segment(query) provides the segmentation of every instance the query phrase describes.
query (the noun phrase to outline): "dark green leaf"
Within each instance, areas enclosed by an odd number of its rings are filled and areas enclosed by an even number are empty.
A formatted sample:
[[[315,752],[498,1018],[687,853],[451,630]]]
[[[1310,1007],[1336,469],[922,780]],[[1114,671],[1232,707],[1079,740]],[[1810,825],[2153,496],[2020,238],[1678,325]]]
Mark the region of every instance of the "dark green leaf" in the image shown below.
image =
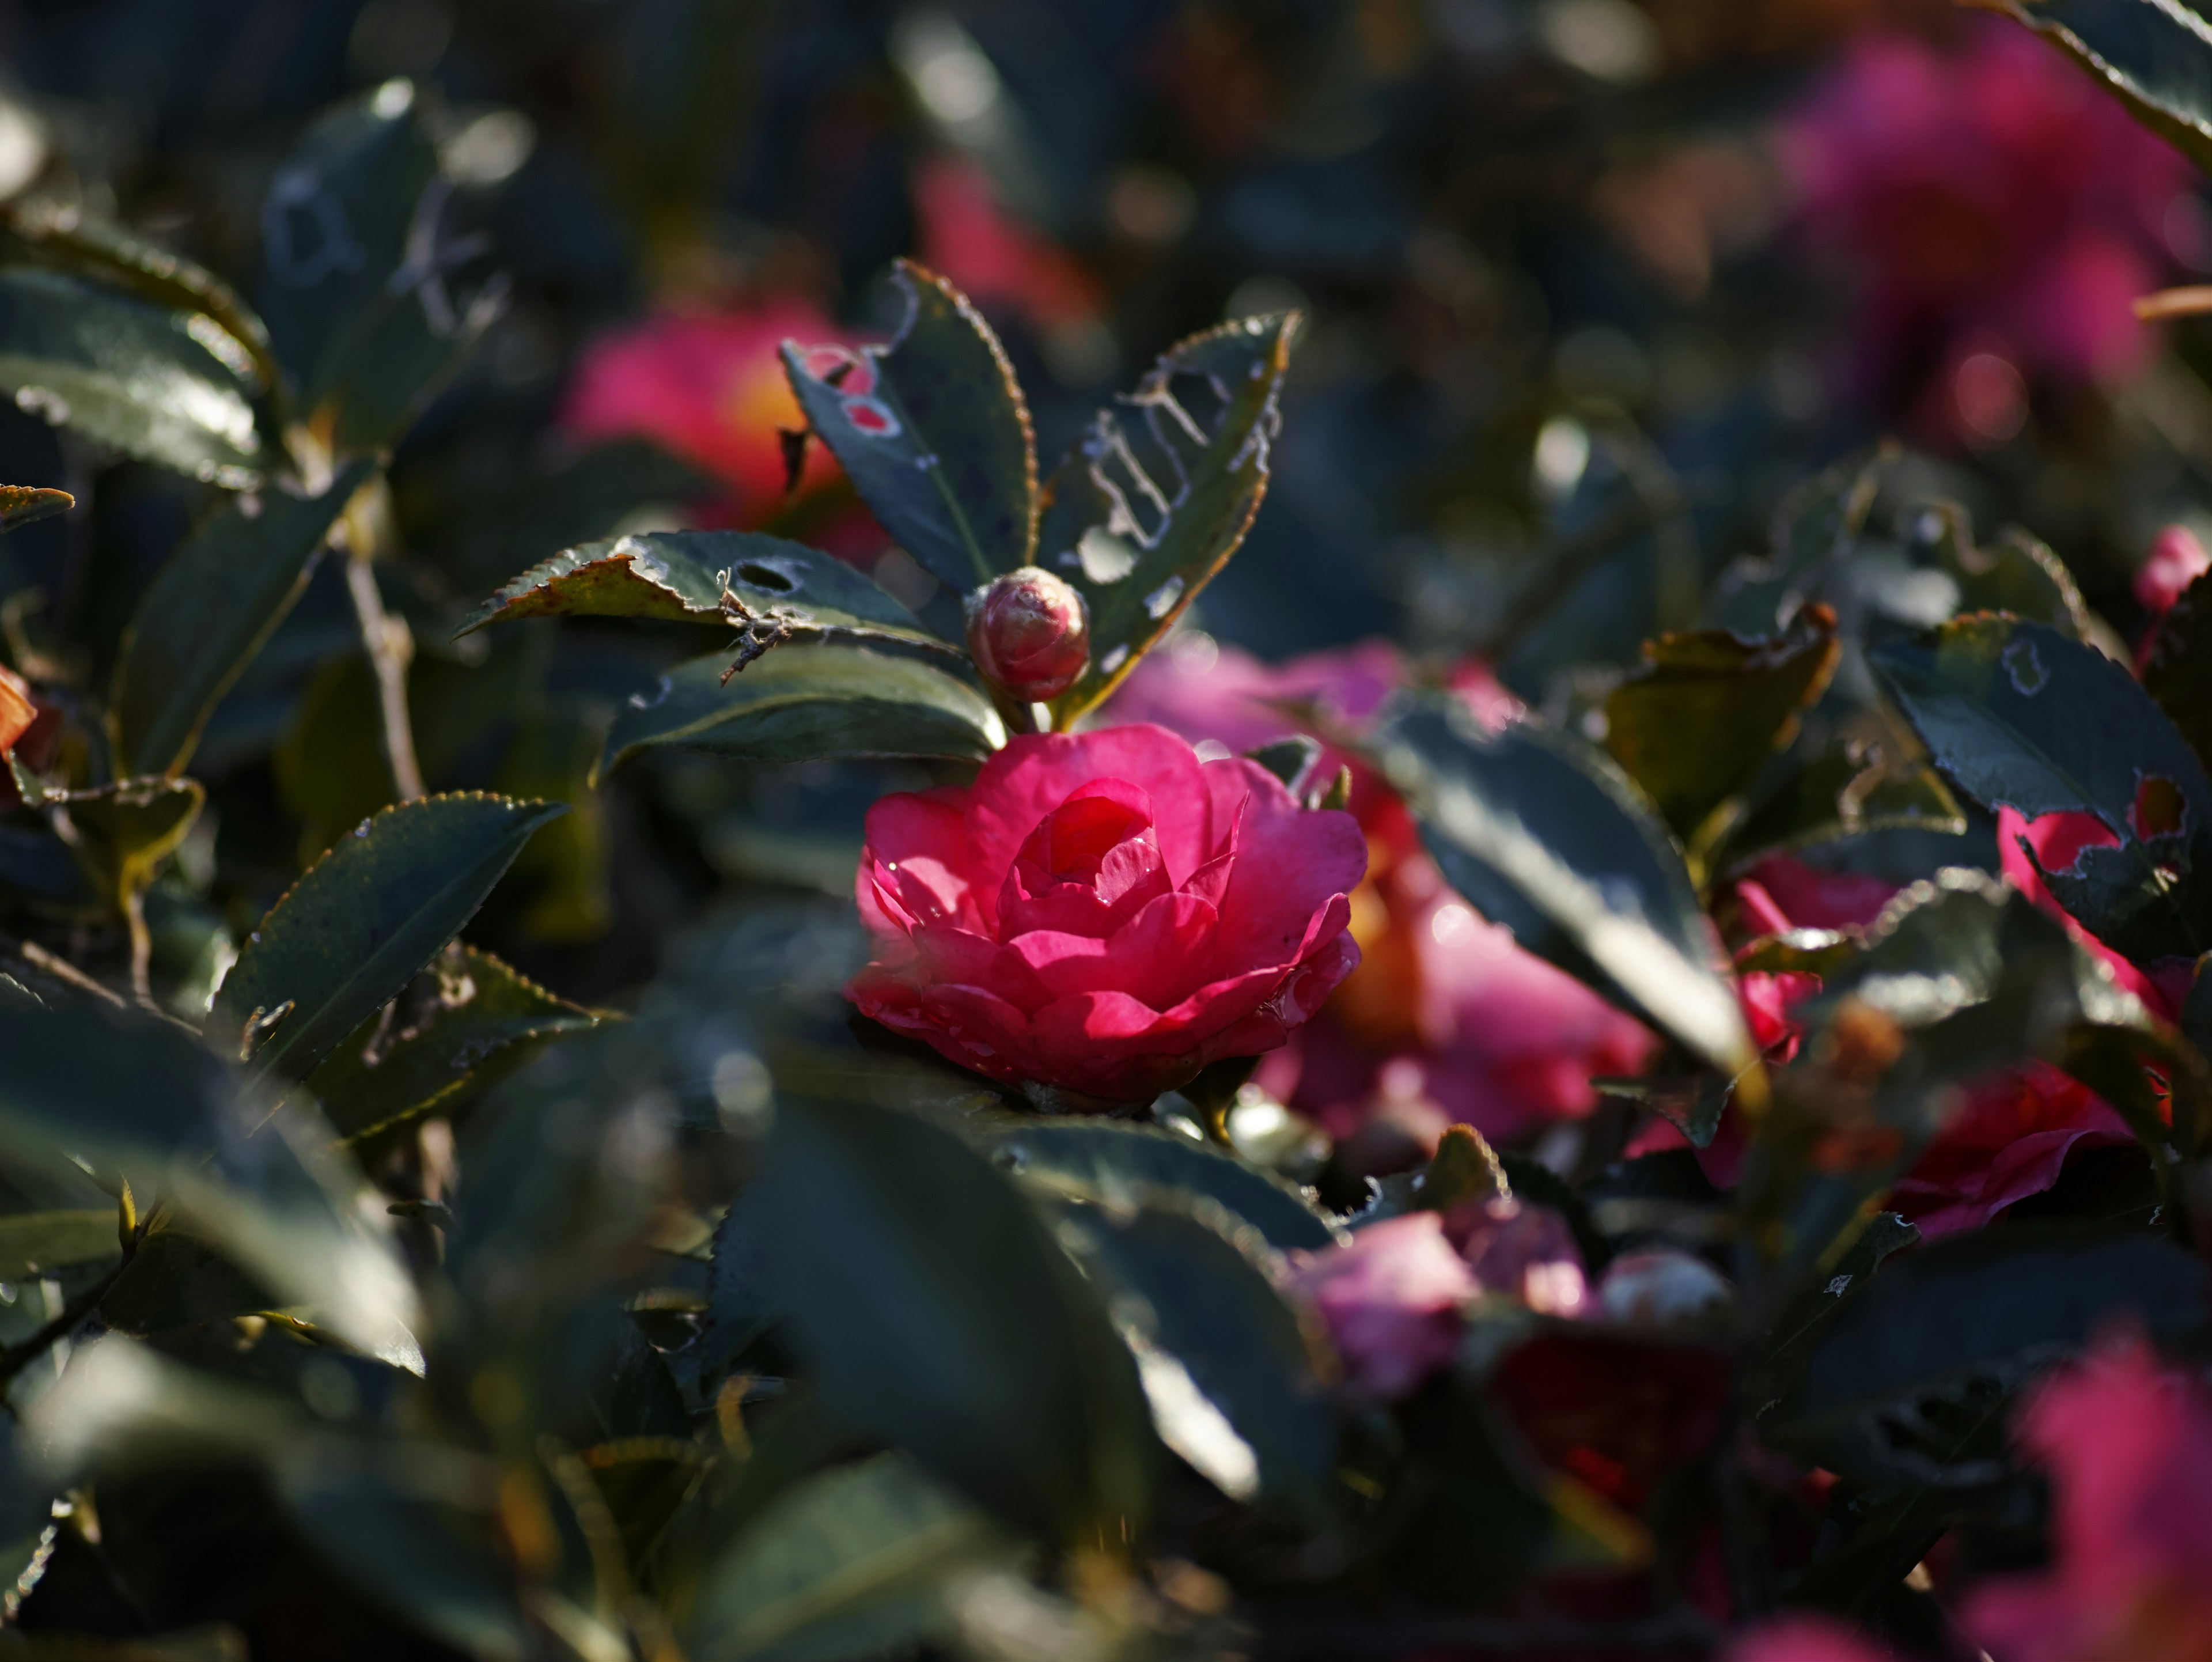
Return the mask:
[[[1137,1537],[1146,1521],[1155,1446],[1133,1365],[1097,1300],[1018,1187],[952,1133],[897,1109],[779,1101],[761,1184],[771,1285],[830,1412],[857,1429],[905,1449],[1014,1521],[1073,1545]]]
[[[2203,167],[2212,168],[2212,29],[2191,7],[2166,0],[1984,0],[1992,9],[2001,9],[2052,42],[2106,87],[2142,124],[2166,139]]]
[[[517,802],[477,793],[410,801],[366,821],[308,871],[267,915],[246,946],[210,1013],[207,1032],[218,1046],[251,1057],[264,1071],[301,1077],[313,1070],[348,1034],[395,995],[468,921],[534,831],[565,810],[563,805]]]
[[[2212,756],[2212,573],[2193,581],[2156,627],[2142,674],[2144,688],[2186,739],[2201,761]]]
[[[1335,1244],[1339,1236],[1291,1185],[1231,1154],[1167,1130],[1103,1119],[978,1114],[970,1123],[974,1138],[995,1162],[1028,1184],[1054,1193],[1126,1208],[1156,1193],[1210,1198],[1256,1229],[1273,1248],[1318,1250]]]
[[[981,759],[1004,743],[1004,728],[988,700],[974,688],[928,665],[855,647],[799,645],[773,651],[724,683],[726,656],[693,660],[664,676],[655,694],[635,696],[617,715],[599,763],[601,776],[639,750],[665,745],[761,763],[890,756]]]
[[[863,628],[935,643],[912,614],[853,566],[803,545],[754,532],[650,533],[597,541],[565,551],[516,577],[468,618],[456,636],[510,619],[544,615],[617,616],[720,624],[729,621],[720,605],[725,572],[732,593],[750,610],[797,622]]]
[[[1384,772],[1420,820],[1425,844],[1454,886],[1485,916],[1511,928],[1517,942],[1656,1026],[1733,1077],[1757,1059],[1729,978],[1717,966],[1717,947],[1678,849],[1632,787],[1606,758],[1578,743],[1528,722],[1488,735],[1458,700],[1423,698],[1405,703],[1376,734],[1373,750]]]
[[[787,342],[781,350],[788,379],[813,431],[828,445],[880,524],[927,570],[957,594],[965,594],[997,575],[1030,563],[1037,533],[1037,475],[1029,413],[1010,364],[987,323],[957,289],[913,261],[901,260],[893,276],[907,302],[906,319],[890,344],[853,354],[835,348],[836,366],[823,362],[831,351]]]
[[[124,640],[110,701],[119,764],[137,775],[174,775],[183,770],[212,711],[303,592],[331,527],[375,466],[364,458],[345,466],[322,496],[305,498],[270,490],[251,516],[234,505],[220,511],[171,556],[146,590]]]
[[[60,1266],[92,1262],[117,1256],[119,1251],[116,1206],[111,1202],[104,1205],[71,1210],[14,1213],[0,1215],[0,1281],[16,1282],[49,1272]]]
[[[500,289],[492,283],[464,295],[456,272],[469,253],[445,234],[442,219],[452,189],[437,174],[436,155],[410,84],[395,80],[321,117],[276,170],[261,210],[262,267],[256,289],[276,354],[296,388],[299,417],[336,451],[380,448],[391,443],[459,365],[499,309]]]
[[[1605,705],[1607,749],[1653,801],[1674,832],[1688,840],[1723,801],[1746,787],[1762,764],[1795,737],[1800,715],[1824,691],[1840,654],[1832,614],[1816,610],[1800,612],[1788,632],[1753,641],[1722,630],[1662,636],[1644,645],[1646,667],[1614,691]]]
[[[0,271],[0,385],[21,407],[131,454],[233,489],[252,488],[269,459],[257,426],[250,362],[226,362],[225,351],[244,355],[222,331],[195,330],[192,318],[53,271],[17,268]]]
[[[1267,1273],[1272,1253],[1255,1229],[1216,1202],[1156,1192],[1139,1208],[1074,1206],[1063,1210],[1062,1238],[1093,1280],[1114,1294],[1110,1309],[1137,1361],[1162,1441],[1234,1500],[1272,1497],[1310,1515],[1320,1513],[1334,1471],[1336,1415],[1322,1384],[1315,1340]]]
[[[447,1116],[528,1059],[546,1038],[595,1026],[598,1016],[545,990],[486,951],[456,944],[433,961],[397,999],[361,1023],[306,1080],[335,1130],[348,1141],[364,1139],[433,1111]]]
[[[2055,898],[2086,927],[2131,959],[2197,956],[2212,935],[2212,785],[2201,762],[2125,669],[2049,627],[1984,613],[1952,621],[1923,641],[1887,641],[1870,649],[1868,658],[1888,694],[1902,707],[1945,775],[1985,807],[2008,806],[2028,818],[2062,810],[2093,814],[2119,838],[2119,846],[2085,848],[2072,868],[2044,874]]]
[[[74,508],[75,497],[66,491],[46,488],[9,485],[0,486],[0,535]]]
[[[0,824],[0,889],[11,890],[20,899],[46,909],[74,915],[99,910],[102,897],[91,886],[88,875],[70,849],[50,827]]]
[[[1064,730],[1110,693],[1141,655],[1158,642],[1239,545],[1266,492],[1279,416],[1277,399],[1299,317],[1296,313],[1237,320],[1193,337],[1164,355],[1133,392],[1098,415],[1046,483],[1036,561],[1080,590],[1090,608],[1091,661],[1081,679],[1054,703],[1055,726]]]
[[[1009,1558],[1012,1545],[993,1521],[896,1452],[811,1478],[776,1501],[705,1573],[685,1653],[705,1662],[833,1662],[902,1650],[938,1633],[946,1622],[941,1596],[951,1575]]]
[[[98,1308],[100,1319],[114,1330],[142,1337],[196,1325],[202,1322],[267,1310],[282,1301],[207,1241],[176,1228],[156,1227],[146,1234]],[[112,1243],[114,1219],[108,1219]]]
[[[1271,742],[1246,753],[1248,757],[1274,775],[1294,794],[1301,793],[1310,782],[1310,776],[1322,753],[1322,747],[1316,740],[1304,734],[1295,734]]]
[[[2048,546],[2016,527],[2005,529],[1986,549],[1975,546],[1967,511],[1954,502],[1936,502],[1906,511],[1903,526],[1914,545],[1959,585],[1959,612],[2000,611],[2051,625],[2077,639],[2083,637],[2089,625],[2085,605],[2069,573]]]
[[[1801,1381],[1808,1360],[1836,1323],[1849,1296],[1864,1293],[1869,1280],[1893,1254],[1920,1243],[1920,1230],[1897,1213],[1876,1213],[1844,1253],[1784,1305],[1767,1330],[1765,1351],[1754,1374],[1754,1419],[1762,1416]]]
[[[1798,1388],[1764,1421],[1769,1435],[1844,1475],[1870,1482],[1971,1486],[2002,1476],[2008,1399],[2032,1377],[2117,1322],[2132,1321],[2169,1341],[2203,1330],[2207,1269],[2195,1257],[2157,1237],[2022,1227],[1950,1236],[1899,1259],[1846,1299],[1806,1359]]]
[[[179,846],[197,819],[206,799],[204,788],[195,780],[156,777],[125,780],[94,789],[49,794],[45,800],[66,815],[76,850],[110,900],[125,906],[152,878],[155,869]]]

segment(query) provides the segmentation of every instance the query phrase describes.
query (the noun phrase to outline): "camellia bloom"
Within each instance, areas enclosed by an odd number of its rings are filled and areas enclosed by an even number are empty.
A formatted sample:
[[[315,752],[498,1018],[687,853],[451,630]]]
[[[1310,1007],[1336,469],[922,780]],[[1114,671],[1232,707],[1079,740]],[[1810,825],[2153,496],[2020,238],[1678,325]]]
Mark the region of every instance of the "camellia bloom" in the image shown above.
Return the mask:
[[[664,313],[602,336],[586,346],[569,386],[560,421],[575,439],[594,443],[632,435],[649,438],[726,483],[729,510],[739,525],[756,525],[785,501],[786,465],[781,431],[801,429],[806,423],[789,387],[777,350],[783,341],[851,343],[814,306],[795,300],[781,300],[722,310]],[[811,446],[796,490],[802,496],[838,478],[839,470],[823,446]]]
[[[1202,761],[1184,741],[1159,728],[1136,725],[1080,734],[1020,734],[984,764],[972,786],[884,796],[870,809],[856,886],[861,916],[878,936],[880,955],[847,989],[862,1012],[961,1064],[1007,1082],[1114,1101],[1147,1100],[1218,1061],[1278,1048],[1358,963],[1347,899],[1364,871],[1364,844],[1349,813],[1304,810],[1273,774],[1243,758]]]
[[[1322,770],[1352,765],[1351,807],[1368,839],[1368,880],[1352,895],[1352,928],[1364,959],[1319,1019],[1262,1064],[1259,1082],[1336,1137],[1350,1136],[1377,1113],[1419,1123],[1430,1140],[1453,1122],[1470,1123],[1492,1140],[1518,1136],[1557,1119],[1587,1115],[1598,1100],[1591,1076],[1638,1073],[1657,1044],[1650,1032],[1566,974],[1517,947],[1509,931],[1485,921],[1451,889],[1421,847],[1417,829],[1397,796],[1356,758],[1327,752]],[[1217,753],[1241,752],[1301,731],[1303,708],[1327,731],[1360,728],[1408,675],[1395,648],[1374,642],[1267,667],[1244,653],[1198,638],[1147,657],[1108,707],[1109,717],[1158,721]],[[1452,687],[1486,724],[1497,725],[1518,711],[1518,703],[1480,666],[1463,666]]]
[[[1317,1309],[1346,1367],[1347,1381],[1356,1392],[1385,1401],[1405,1396],[1451,1361],[1462,1329],[1461,1307],[1480,1289],[1475,1276],[1446,1236],[1443,1217],[1435,1212],[1419,1211],[1377,1222],[1358,1232],[1348,1245],[1295,1257],[1291,1286]]]
[[[2162,1367],[2141,1341],[2125,1339],[2050,1379],[2035,1393],[2017,1428],[2022,1450],[2048,1468],[2053,1495],[2051,1566],[2038,1574],[1984,1585],[1965,1600],[1960,1623],[1975,1641],[2007,1662],[2112,1662],[2118,1659],[2199,1659],[2212,1655],[2212,1402],[2199,1382]]]
[[[2116,100],[2047,44],[2006,21],[1965,28],[1962,49],[1948,54],[1917,39],[1880,34],[1866,37],[1784,125],[1778,147],[1797,191],[1802,239],[1813,254],[1855,268],[1863,281],[1862,315],[1850,337],[1862,344],[1867,391],[1890,406],[1918,405],[1926,424],[1976,444],[2007,440],[2025,423],[2027,378],[2041,375],[2074,382],[2116,379],[2142,366],[2154,343],[2130,307],[2172,265],[2167,225],[2196,222],[2174,205],[2192,184],[2191,169],[2179,154],[2130,119]]]

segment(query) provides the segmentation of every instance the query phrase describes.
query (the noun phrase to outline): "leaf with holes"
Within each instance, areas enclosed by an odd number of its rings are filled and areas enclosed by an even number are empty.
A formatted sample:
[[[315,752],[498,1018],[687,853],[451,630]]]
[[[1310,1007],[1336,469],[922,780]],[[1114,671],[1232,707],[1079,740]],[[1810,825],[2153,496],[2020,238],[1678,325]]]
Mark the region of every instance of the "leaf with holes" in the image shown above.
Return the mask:
[[[1906,511],[1901,521],[1911,545],[1958,585],[1957,611],[2002,611],[2056,628],[2081,639],[2089,626],[2084,600],[2069,572],[2048,546],[2017,527],[2005,529],[1988,546],[1976,546],[1967,511],[1955,502],[1935,502]]]
[[[1135,1369],[1097,1298],[1018,1188],[953,1133],[898,1109],[779,1099],[759,1184],[770,1297],[781,1309],[827,1409],[854,1429],[904,1450],[1020,1525],[1071,1545],[1140,1536],[1149,1509],[1155,1446]]]
[[[0,386],[26,411],[136,456],[234,490],[256,485],[270,456],[257,423],[252,365],[223,332],[197,326],[194,317],[53,271],[15,267],[0,272]]]
[[[781,350],[789,381],[813,432],[827,444],[876,518],[915,560],[956,594],[966,594],[998,574],[1030,563],[1037,533],[1037,472],[1029,412],[1002,347],[981,316],[954,286],[913,261],[901,260],[892,278],[906,301],[906,317],[890,344],[854,351],[786,342]]]
[[[94,789],[49,794],[45,800],[67,818],[76,851],[109,900],[127,910],[152,878],[161,862],[176,851],[196,823],[205,801],[205,790],[196,780],[155,778],[129,779]]]
[[[213,710],[302,594],[331,527],[375,466],[365,458],[346,466],[321,496],[301,497],[270,490],[251,515],[234,504],[216,514],[174,552],[148,586],[125,638],[109,699],[119,761],[137,775],[175,775],[184,770]]]
[[[276,352],[295,390],[298,417],[335,451],[376,449],[394,441],[464,360],[501,309],[505,287],[496,277],[466,284],[459,272],[474,267],[485,248],[480,237],[453,237],[444,224],[453,189],[439,175],[436,154],[412,87],[394,80],[322,116],[274,172],[260,210],[262,261],[255,291]]]
[[[76,499],[70,493],[60,490],[15,485],[0,485],[0,535],[71,509]]]
[[[470,919],[534,831],[567,810],[564,804],[520,802],[479,793],[410,801],[367,820],[308,870],[260,922],[223,985],[207,1019],[208,1037],[225,1052],[250,1057],[264,1072],[304,1078],[351,1032],[396,995]]]
[[[2212,758],[2212,573],[2192,581],[2155,628],[2142,672],[2143,686],[2185,738],[2201,761]]]
[[[1923,639],[1885,641],[1869,650],[1869,661],[1884,688],[1905,711],[1944,775],[1986,807],[2009,807],[2028,819],[2060,811],[2094,815],[2111,837],[2110,846],[2085,846],[2072,867],[2043,874],[2055,898],[2086,927],[2131,960],[2197,956],[2212,940],[2212,781],[2189,746],[2125,669],[2048,626],[1985,613],[1955,619]]]
[[[2001,10],[2051,42],[2102,83],[2141,122],[2205,168],[2212,169],[2212,27],[2190,6],[2163,0],[1980,0],[1990,9]]]
[[[1425,845],[1453,886],[1486,917],[1511,928],[1517,942],[1660,1028],[1733,1077],[1753,1065],[1757,1055],[1680,853],[1634,788],[1607,758],[1574,740],[1525,722],[1489,735],[1459,700],[1425,697],[1405,701],[1374,735],[1371,753],[1419,821]]]
[[[597,541],[566,551],[518,575],[463,623],[455,637],[510,619],[548,615],[611,616],[717,624],[730,621],[720,603],[725,571],[732,594],[755,612],[836,627],[860,629],[932,645],[942,644],[909,612],[851,565],[810,547],[762,533],[734,532],[648,533]]]
[[[1090,609],[1091,661],[1080,679],[1053,703],[1055,727],[1064,731],[1108,696],[1234,553],[1256,514],[1267,486],[1272,445],[1279,423],[1278,398],[1300,318],[1296,313],[1236,321],[1189,338],[1162,356],[1133,391],[1099,414],[1045,484],[1035,562],[1076,586]]]
[[[1644,645],[1645,667],[1615,689],[1605,704],[1607,749],[1647,794],[1676,833],[1687,840],[1724,801],[1745,788],[1762,764],[1794,738],[1801,715],[1825,690],[1840,654],[1832,614],[1817,606],[1801,612],[1786,633],[1752,641],[1723,630],[1664,636]]]
[[[351,1141],[365,1139],[433,1112],[450,1117],[463,1100],[475,1098],[558,1035],[588,1031],[600,1017],[545,990],[493,955],[474,947],[458,945],[438,957],[392,1001],[359,1025],[306,1080],[338,1135]]]
[[[598,770],[601,776],[640,750],[668,745],[758,763],[876,757],[927,757],[980,760],[1006,742],[1000,720],[980,691],[929,665],[853,647],[797,645],[774,651],[726,681],[726,654],[692,661],[669,673],[654,693],[635,695],[617,713]]]

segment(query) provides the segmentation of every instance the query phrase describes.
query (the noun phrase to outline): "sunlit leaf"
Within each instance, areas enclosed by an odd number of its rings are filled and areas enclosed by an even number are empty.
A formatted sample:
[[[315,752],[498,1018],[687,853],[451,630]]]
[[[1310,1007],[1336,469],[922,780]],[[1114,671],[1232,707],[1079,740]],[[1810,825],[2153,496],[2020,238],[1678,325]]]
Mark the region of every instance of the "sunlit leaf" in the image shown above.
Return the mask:
[[[1000,573],[1028,563],[1037,536],[1037,472],[1028,410],[1002,348],[988,325],[958,289],[913,261],[900,260],[893,273],[908,312],[890,344],[852,352],[787,341],[781,350],[787,376],[812,430],[828,445],[877,519],[919,563],[957,594],[963,594]]]
[[[564,810],[563,805],[517,802],[482,794],[458,794],[405,803],[365,821],[314,865],[267,915],[248,941],[208,1015],[210,1041],[268,1072],[303,1077],[350,1032],[395,995],[468,921],[534,831]]]
[[[1091,662],[1081,679],[1054,703],[1055,726],[1064,729],[1109,694],[1144,653],[1158,642],[1238,547],[1266,492],[1279,416],[1277,401],[1300,316],[1296,313],[1237,320],[1185,340],[1161,357],[1133,392],[1099,414],[1045,484],[1035,562],[1077,587],[1090,608]]]
[[[2042,35],[2094,76],[2142,123],[2204,167],[2212,168],[2212,27],[2189,7],[2174,0],[1977,0],[1985,9],[2004,12]]]
[[[0,535],[74,508],[76,498],[66,491],[52,489],[13,485],[0,486]]]

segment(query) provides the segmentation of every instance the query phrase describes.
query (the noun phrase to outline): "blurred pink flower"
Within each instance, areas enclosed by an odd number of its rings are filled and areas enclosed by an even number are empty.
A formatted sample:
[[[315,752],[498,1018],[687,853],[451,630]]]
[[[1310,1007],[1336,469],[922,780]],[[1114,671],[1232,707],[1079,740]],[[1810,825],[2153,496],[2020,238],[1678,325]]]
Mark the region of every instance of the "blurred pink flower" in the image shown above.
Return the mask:
[[[1884,1662],[1886,1653],[1849,1630],[1826,1618],[1802,1615],[1783,1617],[1741,1637],[1725,1654],[1724,1662]]]
[[[2069,1156],[2078,1149],[2129,1146],[2135,1138],[2118,1112],[2082,1083],[2044,1062],[2032,1061],[1977,1081],[1968,1090],[1966,1104],[1892,1192],[1889,1203],[1929,1238],[1985,1225],[2014,1202],[2055,1185]]]
[[[1385,1400],[1404,1397],[1449,1362],[1458,1346],[1462,1305],[1480,1289],[1477,1279],[1446,1237],[1442,1215],[1424,1210],[1380,1221],[1357,1233],[1349,1245],[1310,1254],[1293,1254],[1292,1287],[1316,1308],[1345,1363],[1350,1385],[1362,1394]]]
[[[1589,1309],[1588,1288],[1580,1253],[1566,1220],[1552,1208],[1507,1198],[1463,1201],[1443,1215],[1444,1234],[1468,1266],[1481,1292],[1520,1301],[1540,1313],[1560,1317],[1580,1317]]]
[[[2144,563],[2136,571],[2132,586],[2134,596],[2146,614],[2133,659],[2138,678],[2143,676],[2162,621],[2192,581],[2212,569],[2212,558],[2194,533],[2185,525],[2167,525],[2156,534]]]
[[[2110,95],[2048,45],[2008,21],[1988,20],[1966,27],[1950,52],[1914,38],[1878,33],[1863,39],[1781,125],[1778,149],[1796,186],[1802,244],[1818,259],[1842,261],[1861,277],[1861,314],[1856,331],[1868,393],[1895,407],[1920,404],[1923,420],[1971,443],[2006,439],[2026,420],[2024,374],[2079,382],[2122,378],[2143,364],[2154,344],[2130,303],[2157,285],[2173,261],[2165,239],[2170,209],[2195,180],[2184,158],[2131,120]]]
[[[1553,1120],[1586,1115],[1598,1101],[1590,1077],[1639,1072],[1657,1044],[1649,1032],[1565,974],[1516,947],[1509,932],[1483,919],[1453,892],[1425,852],[1405,807],[1382,781],[1345,753],[1326,751],[1322,777],[1352,764],[1352,807],[1369,840],[1369,876],[1352,897],[1352,929],[1364,960],[1314,1021],[1261,1063],[1259,1083],[1341,1139],[1381,1112],[1417,1127],[1430,1143],[1449,1123],[1468,1123],[1494,1140],[1517,1136]],[[1271,666],[1200,637],[1187,637],[1145,660],[1108,708],[1108,720],[1156,721],[1195,742],[1201,755],[1237,754],[1299,731],[1340,732],[1360,728],[1411,673],[1395,647],[1376,641]],[[1482,667],[1468,663],[1450,677],[1450,685],[1485,721],[1495,726],[1521,708]]]
[[[780,430],[801,429],[805,421],[787,382],[777,350],[787,338],[809,344],[854,342],[811,303],[785,298],[711,311],[665,312],[602,335],[586,345],[575,368],[561,414],[562,427],[577,441],[599,442],[627,436],[647,437],[722,480],[727,488],[726,510],[740,526],[755,526],[775,513],[785,500],[786,465]],[[839,478],[839,469],[823,446],[811,444],[794,495],[811,494]]]
[[[2008,1662],[2198,1662],[2212,1654],[2212,1403],[2200,1381],[2162,1367],[2141,1341],[2124,1338],[2051,1379],[2036,1391],[2016,1429],[2022,1452],[2049,1468],[2053,1494],[2051,1567],[2040,1573],[1986,1584],[1969,1596],[1960,1610],[1961,1625],[1974,1641]]]
[[[1004,307],[1043,333],[1083,326],[1096,321],[1101,310],[1101,285],[1075,259],[1000,208],[988,175],[979,164],[958,156],[939,155],[920,164],[910,186],[919,225],[919,258],[985,307]]]
[[[2081,927],[2057,901],[2038,870],[2062,872],[2074,866],[2086,847],[2118,845],[2120,837],[2093,814],[2057,812],[2028,820],[2010,807],[1998,808],[1997,838],[2003,877],[2043,910],[2063,920],[2075,941],[2108,965],[2118,983],[2142,1000],[2152,1011],[2168,1021],[2176,1020],[2193,974],[2193,963],[2179,959],[2139,967]],[[2021,845],[2023,839],[2034,852],[2033,861]]]

